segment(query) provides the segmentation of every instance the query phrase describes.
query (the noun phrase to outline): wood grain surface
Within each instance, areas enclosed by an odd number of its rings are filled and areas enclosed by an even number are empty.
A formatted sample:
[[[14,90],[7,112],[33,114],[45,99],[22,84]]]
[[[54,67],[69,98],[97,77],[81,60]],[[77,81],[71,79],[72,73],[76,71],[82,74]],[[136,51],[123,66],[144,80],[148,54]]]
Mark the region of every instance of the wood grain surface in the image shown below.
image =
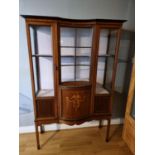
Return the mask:
[[[41,149],[37,151],[36,144],[35,133],[21,134],[19,135],[20,143],[19,147],[20,155],[94,155],[92,154],[101,155],[132,155],[124,141],[122,139],[122,125],[112,125],[111,129],[110,140],[107,144],[105,141],[105,133],[106,127],[100,128],[94,127],[68,130],[54,131],[46,132],[40,136],[41,142]]]

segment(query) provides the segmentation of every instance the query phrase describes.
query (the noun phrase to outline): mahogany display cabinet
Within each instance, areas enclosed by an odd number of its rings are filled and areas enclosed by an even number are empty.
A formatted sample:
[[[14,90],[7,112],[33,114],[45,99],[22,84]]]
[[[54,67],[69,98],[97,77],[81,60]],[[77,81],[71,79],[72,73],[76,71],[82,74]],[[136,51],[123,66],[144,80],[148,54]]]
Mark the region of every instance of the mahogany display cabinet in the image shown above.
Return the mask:
[[[55,17],[32,16],[22,15],[25,19],[26,23],[26,28],[30,67],[32,90],[34,108],[37,145],[38,150],[40,148],[38,127],[40,127],[43,133],[43,125],[53,123],[64,123],[70,125],[79,124],[93,120],[99,120],[99,126],[101,126],[101,120],[108,120],[107,126],[106,141],[110,140],[109,139],[110,122],[112,114],[112,101],[114,92],[114,88],[117,65],[121,28],[124,20],[91,19],[87,20],[67,19]]]

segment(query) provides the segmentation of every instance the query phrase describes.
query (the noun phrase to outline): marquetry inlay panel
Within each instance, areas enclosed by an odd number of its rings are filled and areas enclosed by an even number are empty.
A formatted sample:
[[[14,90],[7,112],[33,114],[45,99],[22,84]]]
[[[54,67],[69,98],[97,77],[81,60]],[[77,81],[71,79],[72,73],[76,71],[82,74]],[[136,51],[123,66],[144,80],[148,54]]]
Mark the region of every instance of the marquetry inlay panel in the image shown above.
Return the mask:
[[[87,88],[86,90],[84,89],[62,89],[62,93],[61,110],[61,114],[62,118],[67,120],[73,119],[71,120],[77,119],[84,118],[82,117],[87,117],[90,113],[90,104],[91,106],[90,97],[90,89]]]

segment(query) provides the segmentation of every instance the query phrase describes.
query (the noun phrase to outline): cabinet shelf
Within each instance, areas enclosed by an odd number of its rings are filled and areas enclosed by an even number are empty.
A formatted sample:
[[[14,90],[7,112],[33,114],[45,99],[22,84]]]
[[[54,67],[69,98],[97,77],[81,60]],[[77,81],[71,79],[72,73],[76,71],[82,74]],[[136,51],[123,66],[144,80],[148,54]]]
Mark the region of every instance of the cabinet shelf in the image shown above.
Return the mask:
[[[91,48],[93,47],[87,46],[59,46],[62,48]]]
[[[91,66],[88,64],[63,64],[60,66]]]
[[[61,57],[90,57],[92,56],[82,55],[75,55],[77,56],[73,55],[61,55]]]
[[[53,57],[53,55],[49,55],[37,54],[33,54],[32,57]],[[75,57],[75,55],[61,55],[61,57]],[[76,55],[76,57],[90,57],[92,56],[82,55]],[[102,57],[102,56],[101,55],[101,57]]]
[[[97,83],[96,86],[96,94],[109,94],[109,91],[107,89],[103,88],[103,86],[101,84]]]
[[[119,59],[118,57],[118,63],[131,63],[131,60],[127,60]]]
[[[33,54],[32,57],[54,57],[52,55],[40,54]]]
[[[39,90],[36,94],[36,97],[54,97],[54,90],[52,89],[41,89],[43,90]]]
[[[102,55],[98,55],[98,57],[114,57],[114,55],[106,54]]]

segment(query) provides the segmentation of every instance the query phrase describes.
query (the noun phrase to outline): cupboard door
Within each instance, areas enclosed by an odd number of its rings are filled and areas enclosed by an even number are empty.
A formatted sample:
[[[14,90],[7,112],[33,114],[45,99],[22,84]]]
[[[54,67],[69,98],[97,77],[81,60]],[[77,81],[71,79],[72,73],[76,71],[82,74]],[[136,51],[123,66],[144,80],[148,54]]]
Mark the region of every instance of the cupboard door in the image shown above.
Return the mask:
[[[118,30],[108,29],[102,29],[102,28],[98,31],[100,32],[99,37],[99,46],[98,50],[97,67],[96,84],[96,94],[107,94],[111,93],[112,89],[112,85],[114,81],[113,76],[115,71],[114,70],[114,63],[116,51],[117,35]]]
[[[61,102],[61,118],[64,120],[80,120],[80,119],[88,117],[90,113],[90,102],[91,94],[90,87],[85,87],[87,88],[81,88],[83,89],[78,88],[62,89],[61,96],[62,101]]]

